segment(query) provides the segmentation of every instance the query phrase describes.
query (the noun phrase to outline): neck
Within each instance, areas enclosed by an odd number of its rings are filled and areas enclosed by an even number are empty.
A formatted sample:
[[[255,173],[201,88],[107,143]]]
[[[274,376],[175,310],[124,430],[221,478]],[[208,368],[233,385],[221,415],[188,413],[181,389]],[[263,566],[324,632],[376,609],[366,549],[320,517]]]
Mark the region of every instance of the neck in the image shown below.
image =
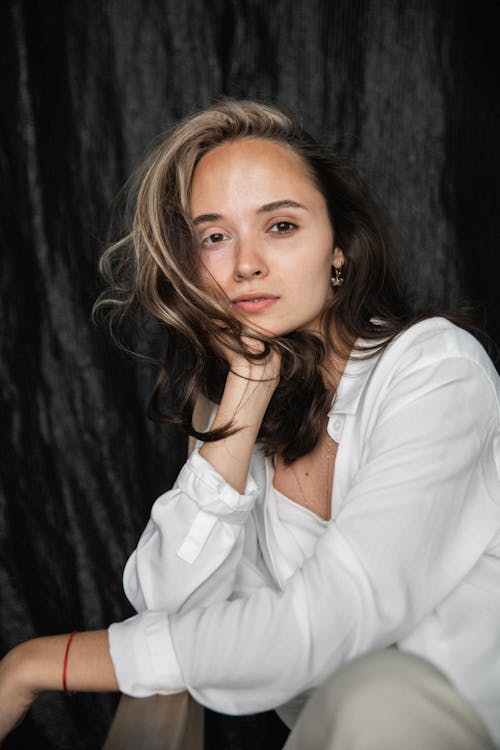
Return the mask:
[[[325,387],[329,393],[333,394],[339,383],[352,350],[354,339],[348,348],[343,342],[342,347],[334,343],[335,349],[326,342],[326,354],[324,359],[319,368]]]

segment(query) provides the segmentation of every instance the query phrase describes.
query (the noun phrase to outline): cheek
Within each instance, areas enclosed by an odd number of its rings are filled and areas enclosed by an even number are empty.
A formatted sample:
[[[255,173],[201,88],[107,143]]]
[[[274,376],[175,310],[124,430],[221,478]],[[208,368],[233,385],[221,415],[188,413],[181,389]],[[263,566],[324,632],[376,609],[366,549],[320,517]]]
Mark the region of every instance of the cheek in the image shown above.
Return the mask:
[[[206,291],[213,294],[220,293],[221,288],[224,290],[228,276],[228,266],[227,257],[225,258],[223,253],[219,252],[214,252],[206,255],[202,254],[201,259],[201,273],[200,271],[201,282]]]
[[[222,277],[227,272],[228,262],[228,253],[221,250],[213,250],[213,251],[201,254],[202,272],[204,273],[209,277],[211,276],[217,278]]]
[[[323,296],[326,291],[331,287],[330,280],[332,272],[332,257],[331,252],[323,252],[318,256],[312,256],[311,253],[300,270],[300,278],[303,284],[307,284],[309,288],[316,289],[319,296]]]
[[[217,274],[217,264],[213,262],[213,256],[206,255],[202,254],[200,259],[201,265],[201,277],[204,283],[208,284],[213,283],[213,279]]]
[[[328,304],[331,299],[333,292],[330,279],[331,277],[331,267],[330,260],[322,258],[320,261],[304,270],[298,282],[303,295],[307,297],[312,310],[316,311],[321,310]]]

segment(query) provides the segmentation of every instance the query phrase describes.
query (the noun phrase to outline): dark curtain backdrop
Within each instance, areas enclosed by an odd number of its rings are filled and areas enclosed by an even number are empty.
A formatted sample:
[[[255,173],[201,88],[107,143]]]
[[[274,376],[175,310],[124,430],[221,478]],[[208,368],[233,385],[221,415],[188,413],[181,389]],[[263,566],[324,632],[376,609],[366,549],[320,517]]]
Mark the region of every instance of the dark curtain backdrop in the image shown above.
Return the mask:
[[[115,0],[101,2],[5,0],[1,5],[1,192],[1,377],[2,407],[0,511],[0,634],[2,651],[31,636],[101,627],[132,613],[121,590],[121,570],[148,516],[154,498],[173,483],[185,451],[185,439],[172,429],[151,425],[144,415],[155,368],[120,354],[90,322],[91,305],[101,287],[96,268],[118,191],[153,139],[177,119],[221,95],[264,98],[297,112],[311,131],[352,158],[393,215],[401,233],[401,257],[420,301],[448,307],[467,295],[483,305],[490,334],[500,339],[500,319],[497,301],[499,217],[499,128],[497,4],[426,0]],[[116,699],[112,696],[46,694],[7,744],[7,748],[100,748]]]

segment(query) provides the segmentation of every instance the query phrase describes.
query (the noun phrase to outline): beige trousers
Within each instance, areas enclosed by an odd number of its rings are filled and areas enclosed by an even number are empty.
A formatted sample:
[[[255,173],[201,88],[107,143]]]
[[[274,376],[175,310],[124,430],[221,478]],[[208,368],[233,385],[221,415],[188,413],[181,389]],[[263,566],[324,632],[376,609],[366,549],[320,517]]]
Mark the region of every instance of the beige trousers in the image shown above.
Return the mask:
[[[426,660],[393,648],[389,648],[362,656],[339,668],[325,684],[317,688],[305,706],[283,750],[494,750],[494,745],[482,721],[468,702],[458,694],[446,677]]]

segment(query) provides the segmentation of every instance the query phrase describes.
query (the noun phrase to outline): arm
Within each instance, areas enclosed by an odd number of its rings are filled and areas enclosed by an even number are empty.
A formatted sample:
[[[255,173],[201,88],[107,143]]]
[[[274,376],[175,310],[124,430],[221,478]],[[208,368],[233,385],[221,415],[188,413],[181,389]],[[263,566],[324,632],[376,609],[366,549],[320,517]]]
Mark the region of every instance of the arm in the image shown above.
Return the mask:
[[[167,598],[166,610],[175,611],[211,574],[236,547],[231,564],[234,568],[241,550],[241,523],[232,537],[228,533],[224,522],[219,523],[221,534],[212,534],[215,543],[222,542],[211,567],[204,567],[201,576],[193,575],[193,565],[176,555],[182,535],[188,532],[199,510],[195,499],[187,498],[177,489],[159,499],[156,509],[136,551],[127,565],[130,590],[137,586],[130,598],[139,604],[138,609],[147,607],[149,597]],[[269,363],[253,366],[245,361],[241,363],[233,362],[216,420],[215,427],[233,418],[236,426],[242,428],[239,432],[223,441],[207,446],[205,461],[211,461],[219,471],[226,500],[237,502],[240,490],[245,489],[249,463],[258,429],[278,380],[278,374],[271,376]],[[21,644],[8,653],[0,663],[0,741],[22,718],[39,693],[46,690],[61,690],[64,657],[69,635],[33,639]],[[78,633],[72,641],[68,664],[68,690],[73,691],[97,691],[118,690],[118,685],[109,647],[108,630]],[[207,599],[231,594],[230,584],[208,587]],[[129,657],[133,661],[142,644],[134,644]],[[210,546],[203,553],[208,560],[213,555]],[[164,597],[162,591],[174,590],[174,595]],[[183,687],[175,685],[166,692],[176,692]],[[237,489],[225,486],[223,481],[232,483]],[[167,564],[171,552],[175,564]],[[230,506],[225,513],[232,515]]]
[[[259,427],[278,380],[269,363],[251,366],[246,360],[238,366],[234,361],[228,376],[224,393],[212,426],[216,427],[232,420],[238,431],[226,439],[203,445],[199,454],[194,453],[183,468],[173,489],[161,496],[153,506],[150,520],[125,568],[124,583],[126,594],[136,610],[161,609],[167,612],[183,611],[199,604],[205,605],[230,597],[237,567],[241,559],[244,541],[244,526],[253,507],[258,490],[254,481],[247,478],[250,461]]]
[[[208,461],[230,485],[240,492],[244,491],[251,457],[257,436],[266,410],[278,382],[278,376],[273,366],[261,365],[253,366],[245,362],[237,370],[233,369],[229,372],[223,396],[212,428],[214,429],[233,419],[237,432],[224,440],[204,444],[199,454]]]
[[[0,741],[18,724],[40,692],[48,690],[63,690],[62,677],[64,658],[69,634],[34,639],[21,644],[10,651],[0,662]],[[67,687],[69,691],[112,691],[119,690],[112,661],[109,654],[108,635],[107,630],[101,630],[75,634],[68,656],[67,671]]]

